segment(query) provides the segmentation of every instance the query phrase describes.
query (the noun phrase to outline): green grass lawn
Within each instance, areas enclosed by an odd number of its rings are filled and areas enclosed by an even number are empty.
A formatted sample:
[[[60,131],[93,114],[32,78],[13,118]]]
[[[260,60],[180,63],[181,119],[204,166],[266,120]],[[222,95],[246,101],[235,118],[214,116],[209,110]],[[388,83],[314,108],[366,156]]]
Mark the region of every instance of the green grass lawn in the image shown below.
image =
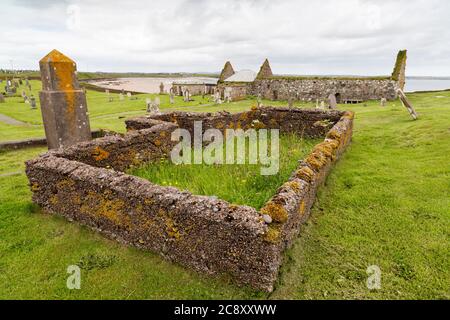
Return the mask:
[[[286,254],[286,259],[275,291],[270,295],[235,286],[226,279],[206,277],[167,261],[154,254],[123,246],[81,226],[42,212],[32,204],[26,178],[23,172],[23,161],[45,150],[40,148],[0,153],[0,298],[75,299],[80,298],[167,299],[243,299],[247,298],[280,299],[450,299],[450,263],[450,92],[408,95],[420,115],[420,120],[413,122],[399,102],[391,102],[383,109],[376,101],[362,105],[340,106],[356,112],[355,130],[352,144],[331,173],[325,186],[321,188],[310,220],[303,228],[293,247]],[[143,101],[127,101],[123,106],[109,104],[101,93],[88,92],[92,126],[108,125],[112,129],[125,127],[118,114],[135,115],[144,113]],[[197,101],[186,107],[181,102],[173,107],[185,110],[216,110],[230,107],[234,111],[249,108],[255,101],[245,101],[222,106],[199,107]],[[66,288],[67,266],[72,264],[82,265],[81,290],[70,291]],[[366,288],[366,268],[371,265],[378,265],[382,272],[382,290],[370,291]],[[1,113],[32,123],[39,123],[39,114],[33,118],[19,112],[8,102],[0,106]],[[0,127],[1,138],[5,140],[4,132],[15,138],[13,129]],[[17,136],[26,137],[22,127],[14,127]],[[18,101],[16,107],[26,107]]]
[[[196,195],[216,196],[233,204],[251,206],[259,210],[275,193],[278,188],[288,179],[298,166],[298,161],[304,158],[321,139],[304,139],[294,134],[280,135],[279,173],[275,175],[269,176],[261,176],[260,171],[261,166],[248,164],[242,165],[210,165],[206,164],[196,165],[173,165],[170,160],[164,160],[159,163],[146,165],[141,168],[131,170],[130,174],[144,178],[156,184],[176,187],[183,190],[187,190]],[[246,156],[248,160],[248,143]]]

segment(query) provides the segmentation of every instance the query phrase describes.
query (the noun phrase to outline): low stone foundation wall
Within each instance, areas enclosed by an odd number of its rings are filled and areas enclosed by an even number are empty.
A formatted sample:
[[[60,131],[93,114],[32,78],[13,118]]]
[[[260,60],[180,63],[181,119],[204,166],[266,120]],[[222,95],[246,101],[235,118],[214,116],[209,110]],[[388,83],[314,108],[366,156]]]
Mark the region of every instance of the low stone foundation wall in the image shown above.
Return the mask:
[[[245,284],[259,290],[272,291],[283,259],[283,252],[292,242],[299,231],[299,227],[308,217],[318,188],[324,181],[330,169],[351,141],[353,114],[349,112],[322,112],[283,108],[263,108],[237,114],[222,113],[218,114],[173,113],[127,121],[128,133],[123,136],[112,136],[98,139],[61,150],[49,152],[38,158],[27,162],[26,171],[33,194],[33,200],[48,212],[62,216],[90,227],[120,242],[158,253],[168,259],[207,274],[225,274],[230,276],[239,284]],[[205,127],[223,124],[223,128],[240,126],[244,128],[260,123],[271,128],[279,127],[282,131],[298,132],[313,136],[324,134],[325,141],[317,146],[260,212],[248,206],[238,206],[213,197],[199,196],[175,188],[158,186],[146,180],[123,173],[128,167],[168,156],[173,144],[170,140],[171,132],[179,127],[191,129],[194,120],[203,120],[209,123]],[[273,219],[269,224],[262,218],[266,213]],[[314,126],[318,121],[323,124]]]

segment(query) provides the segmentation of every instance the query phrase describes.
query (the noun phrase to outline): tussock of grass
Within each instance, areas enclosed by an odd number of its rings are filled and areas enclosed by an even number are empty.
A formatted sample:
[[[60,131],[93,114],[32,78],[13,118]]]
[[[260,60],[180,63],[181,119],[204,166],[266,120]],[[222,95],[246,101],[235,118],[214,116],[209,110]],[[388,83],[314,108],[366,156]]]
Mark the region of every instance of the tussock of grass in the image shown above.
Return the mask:
[[[201,195],[216,196],[231,203],[250,206],[259,209],[274,195],[276,191],[290,176],[298,165],[298,161],[304,158],[321,139],[306,139],[294,134],[280,135],[280,169],[278,174],[271,176],[262,176],[260,172],[261,165],[252,165],[248,164],[242,165],[229,165],[225,164],[219,165],[196,164],[190,165],[175,165],[169,160],[164,160],[159,163],[148,164],[143,167],[133,170],[131,174],[147,179],[157,184],[176,187],[183,190],[187,190],[194,194]]]

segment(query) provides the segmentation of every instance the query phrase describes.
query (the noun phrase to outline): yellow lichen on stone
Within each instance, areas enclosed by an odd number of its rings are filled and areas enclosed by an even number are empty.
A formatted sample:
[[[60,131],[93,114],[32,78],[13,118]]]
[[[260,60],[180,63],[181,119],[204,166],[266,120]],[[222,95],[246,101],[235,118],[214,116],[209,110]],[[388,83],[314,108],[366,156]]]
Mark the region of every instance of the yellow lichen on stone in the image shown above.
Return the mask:
[[[266,214],[270,216],[274,222],[279,223],[283,223],[287,221],[288,219],[288,214],[284,207],[271,201],[264,207],[260,210],[262,214]]]
[[[178,240],[181,238],[181,235],[174,221],[170,218],[166,218],[166,229],[167,235],[171,238]]]
[[[346,111],[342,117],[343,118],[347,119],[352,120],[354,119],[355,113],[351,111]]]
[[[93,157],[96,161],[101,161],[106,159],[109,157],[110,153],[99,146],[96,146],[92,151],[91,153]]]
[[[268,228],[267,232],[263,235],[263,239],[267,242],[275,244],[279,242],[281,239],[281,233],[279,229],[279,227],[271,225]]]
[[[75,182],[73,180],[69,179],[63,179],[65,180],[58,181],[56,185],[59,190],[70,188],[72,188],[75,184]]]
[[[318,152],[313,152],[306,158],[306,162],[313,168],[314,168],[316,172],[320,171],[320,170],[327,162],[326,158],[322,153]]]
[[[31,190],[34,192],[39,191],[41,189],[39,184],[35,182],[34,181],[31,185]]]
[[[303,201],[305,200],[301,201],[299,208],[299,210],[298,211],[300,216],[303,216],[305,212],[305,201]]]
[[[161,135],[159,136],[163,138],[167,136],[167,132],[165,131],[161,131],[159,135]]]
[[[296,192],[294,193],[299,193],[300,191],[300,183],[297,181],[290,181],[292,182],[287,182],[286,185],[290,188]]]
[[[155,139],[153,143],[157,146],[159,146],[157,147],[161,146],[162,143],[161,142],[159,139]]]
[[[243,113],[239,116],[239,120],[244,121],[246,121],[248,118],[248,114],[249,113],[245,112]]]
[[[54,206],[58,204],[58,199],[57,195],[52,195],[49,199],[50,204]]]
[[[304,166],[295,173],[296,177],[303,180],[307,182],[309,182],[313,181],[315,173],[314,172],[314,171],[307,166]]]

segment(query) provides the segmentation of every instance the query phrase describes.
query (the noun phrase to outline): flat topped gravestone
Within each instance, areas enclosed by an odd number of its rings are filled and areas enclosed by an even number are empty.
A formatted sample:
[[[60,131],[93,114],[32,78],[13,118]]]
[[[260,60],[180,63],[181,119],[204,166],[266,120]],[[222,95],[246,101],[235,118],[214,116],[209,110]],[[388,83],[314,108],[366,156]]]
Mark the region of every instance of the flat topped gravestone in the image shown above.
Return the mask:
[[[42,90],[40,94],[41,109],[47,141],[48,148],[53,149],[70,146],[83,141],[88,141],[92,139],[91,135],[89,119],[87,113],[87,105],[85,93],[80,88],[76,74],[76,65],[74,61],[56,50],[53,50],[40,61],[40,66],[42,85]]]

